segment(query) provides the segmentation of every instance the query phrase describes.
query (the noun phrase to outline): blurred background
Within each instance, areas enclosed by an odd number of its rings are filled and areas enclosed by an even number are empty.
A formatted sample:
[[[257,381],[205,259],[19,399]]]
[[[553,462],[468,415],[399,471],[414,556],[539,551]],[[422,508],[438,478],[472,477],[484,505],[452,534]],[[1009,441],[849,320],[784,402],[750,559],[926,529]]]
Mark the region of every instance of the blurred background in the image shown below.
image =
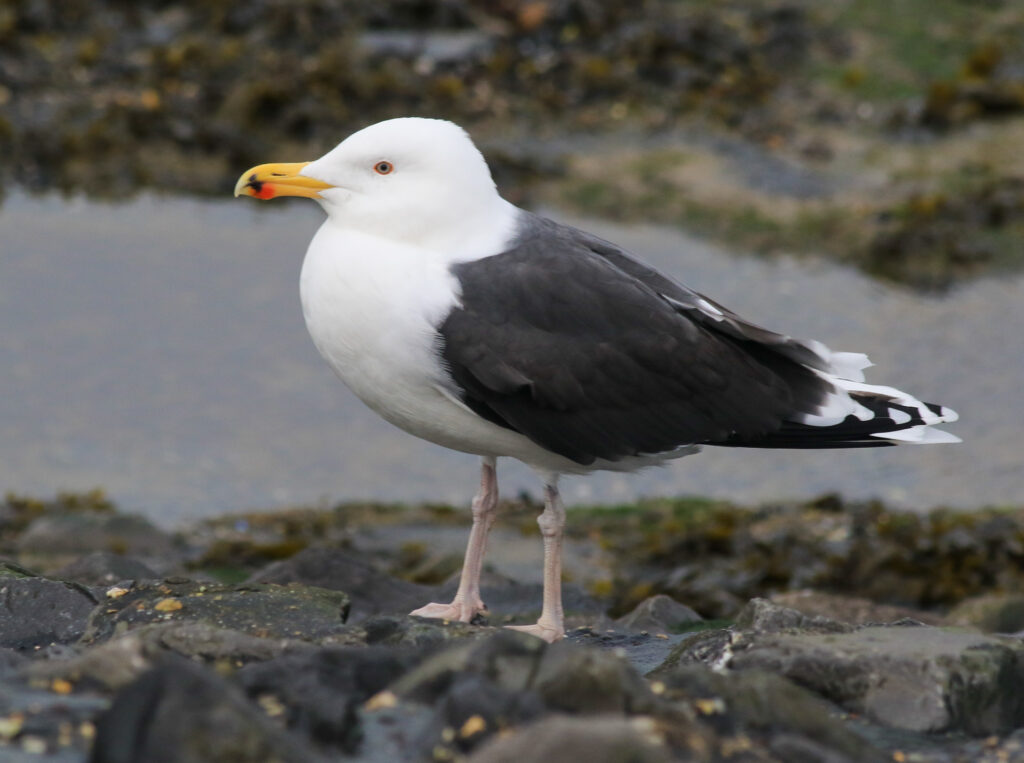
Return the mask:
[[[867,352],[878,366],[868,377],[958,409],[963,446],[818,453],[711,450],[660,470],[568,480],[565,493],[572,502],[609,503],[647,495],[702,494],[752,502],[837,491],[850,498],[878,497],[907,509],[1020,503],[1024,490],[1018,435],[1024,416],[1018,388],[1024,375],[1024,6],[1014,0],[649,1],[633,3],[473,0],[173,2],[113,0],[0,0],[0,489],[37,494],[102,487],[119,503],[167,524],[226,511],[345,499],[468,501],[476,459],[413,440],[365,412],[316,356],[302,324],[296,284],[303,252],[323,213],[314,204],[231,200],[235,178],[253,163],[312,160],[359,127],[393,116],[439,116],[466,126],[487,157],[503,194],[517,203],[595,231],[751,319],[792,335],[817,337],[836,349]],[[529,472],[512,464],[502,469],[505,494],[538,490]]]

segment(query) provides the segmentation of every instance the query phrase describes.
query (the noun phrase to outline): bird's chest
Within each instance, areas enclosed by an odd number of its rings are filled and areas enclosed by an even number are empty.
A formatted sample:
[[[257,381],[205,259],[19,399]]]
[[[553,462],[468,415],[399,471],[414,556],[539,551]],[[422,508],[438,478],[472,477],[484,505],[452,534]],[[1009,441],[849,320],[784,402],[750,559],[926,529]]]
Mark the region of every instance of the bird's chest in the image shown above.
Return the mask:
[[[311,244],[303,265],[300,288],[305,321],[315,345],[342,380],[369,406],[394,423],[409,429],[409,423],[430,414],[424,409],[436,404],[446,377],[438,353],[436,328],[456,300],[456,281],[445,266],[430,262],[418,250],[357,235],[341,235],[321,229]]]

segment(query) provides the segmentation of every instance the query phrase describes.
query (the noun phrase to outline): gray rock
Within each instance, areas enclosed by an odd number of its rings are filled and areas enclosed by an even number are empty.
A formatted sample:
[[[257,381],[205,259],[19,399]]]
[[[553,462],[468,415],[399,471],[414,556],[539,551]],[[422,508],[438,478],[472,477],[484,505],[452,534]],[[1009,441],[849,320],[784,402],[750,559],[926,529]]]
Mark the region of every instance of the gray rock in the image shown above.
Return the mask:
[[[165,572],[167,567],[181,556],[181,551],[172,536],[158,528],[145,518],[133,515],[86,513],[47,514],[33,521],[17,540],[17,548],[22,558],[57,558],[66,557],[67,561],[85,554],[97,551],[138,556],[154,563],[162,562],[160,572]]]
[[[71,562],[55,572],[54,577],[87,585],[108,586],[121,581],[143,579],[154,579],[160,576],[152,569],[137,559],[106,551],[95,551]]]
[[[68,644],[78,640],[85,630],[87,621],[97,602],[88,589],[78,585],[37,577],[25,577],[20,573],[12,573],[0,576],[0,646],[24,651],[55,643]]]
[[[583,718],[553,716],[523,727],[512,734],[494,739],[469,758],[469,763],[519,763],[536,760],[567,761],[586,761],[590,763],[667,763],[672,757],[650,719],[628,720],[618,716],[596,716]]]
[[[675,631],[683,626],[702,621],[702,617],[689,607],[664,594],[660,594],[648,598],[639,604],[630,612],[614,621],[616,627],[631,631],[641,631],[666,633]]]
[[[395,646],[429,647],[438,646],[453,640],[486,638],[494,633],[494,629],[470,624],[407,616],[396,616],[378,615],[365,620],[362,625],[367,643],[372,644]]]
[[[972,734],[1002,733],[1024,724],[1024,695],[1018,690],[1024,680],[1024,642],[925,626],[913,627],[866,627],[851,633],[743,633],[733,645],[729,666],[736,670],[760,669],[779,673],[854,712],[863,714],[883,725],[920,732],[962,731]]]
[[[312,763],[322,758],[303,742],[279,728],[237,688],[207,669],[181,658],[165,658],[161,664],[121,690],[116,696],[110,708],[96,723],[96,737],[90,763],[208,763],[212,761],[231,761],[235,763],[263,763],[270,760],[285,763]]]
[[[248,582],[281,584],[298,583],[326,589],[344,591],[352,600],[350,619],[354,622],[360,621],[371,615],[380,614],[404,615],[428,602],[436,595],[434,589],[398,579],[378,570],[369,562],[350,550],[315,547],[303,550],[288,559],[273,563],[251,577]]]
[[[357,711],[365,701],[382,690],[422,658],[407,650],[379,647],[363,648],[327,648],[284,656],[265,662],[246,666],[236,674],[236,678],[250,697],[264,704],[269,702],[286,708],[283,714],[288,727],[322,745],[337,747],[350,754],[355,752],[362,735]]]
[[[722,673],[701,665],[684,665],[661,673],[657,680],[664,686],[664,698],[688,703],[704,716],[712,716],[716,730],[723,736],[743,735],[758,737],[782,760],[843,761],[847,763],[884,759],[884,753],[847,727],[837,716],[834,705],[778,675],[757,670]]]
[[[548,707],[572,713],[608,713],[635,714],[647,712],[652,708],[655,698],[647,684],[625,659],[612,652],[579,647],[562,641],[550,646],[543,654],[530,685],[542,698]]]
[[[723,666],[730,656],[735,634],[731,629],[712,629],[685,635],[679,643],[673,647],[662,664],[647,673],[647,678],[657,678],[665,671],[672,669],[678,665],[701,664],[712,666]]]
[[[961,602],[948,613],[948,620],[954,624],[974,626],[986,632],[1009,633],[1017,633],[1024,630],[1024,595],[995,593],[970,598]]]
[[[901,620],[913,619],[928,625],[939,625],[950,624],[947,619],[934,613],[921,610],[878,603],[864,598],[807,590],[801,590],[772,595],[770,600],[773,604],[795,610],[811,617],[822,617],[832,620],[855,625],[878,624],[890,623]]]
[[[568,632],[565,641],[574,644],[608,650],[613,650],[618,654],[622,654],[626,659],[639,673],[644,674],[656,668],[664,662],[675,646],[687,638],[687,635],[677,635],[624,632],[612,629],[579,628]]]
[[[525,690],[529,688],[542,655],[548,647],[546,643],[530,635],[510,630],[499,630],[488,634],[487,638],[470,642],[458,643],[435,654],[396,681],[390,688],[397,696],[425,703],[434,703],[458,673],[470,672],[482,675],[497,686],[514,691]]]
[[[853,626],[820,616],[808,616],[796,610],[777,605],[765,599],[754,598],[736,616],[735,629],[742,631],[753,631],[759,633],[772,633],[784,631],[800,631],[806,633],[840,633],[853,631]]]
[[[109,690],[116,690],[132,682],[169,653],[206,662],[227,662],[234,667],[275,658],[285,654],[301,653],[315,648],[309,643],[297,640],[260,638],[235,631],[218,628],[199,622],[169,622],[145,625],[65,659],[33,662],[24,669],[29,679],[47,681],[60,678]]]
[[[198,583],[191,581],[168,580],[133,583],[128,589],[108,591],[106,600],[93,612],[83,637],[85,643],[102,642],[117,634],[156,622],[199,622],[260,637],[297,639],[305,641],[317,641],[347,633],[351,628],[344,625],[349,605],[348,597],[344,593],[311,587],[258,584],[231,585]]]

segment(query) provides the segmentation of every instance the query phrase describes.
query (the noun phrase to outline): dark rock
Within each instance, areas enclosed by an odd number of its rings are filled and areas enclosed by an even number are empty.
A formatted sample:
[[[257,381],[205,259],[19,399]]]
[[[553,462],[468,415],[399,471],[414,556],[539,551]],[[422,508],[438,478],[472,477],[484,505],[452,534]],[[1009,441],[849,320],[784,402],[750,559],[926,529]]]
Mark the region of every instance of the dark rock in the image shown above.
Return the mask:
[[[701,665],[684,665],[661,673],[657,679],[664,687],[664,698],[688,702],[713,725],[719,734],[732,736],[742,734],[761,736],[766,744],[783,760],[854,761],[880,760],[884,754],[847,727],[837,716],[834,706],[807,690],[778,675],[756,670],[722,673]]]
[[[675,635],[623,632],[609,629],[603,630],[596,630],[589,628],[578,628],[567,633],[565,641],[569,643],[614,651],[623,656],[639,673],[644,674],[662,664],[670,654],[673,648],[687,637],[683,635]]]
[[[548,645],[533,636],[502,629],[486,639],[452,646],[429,657],[389,686],[389,693],[401,704],[418,703],[435,709],[431,722],[424,727],[418,742],[419,747],[426,750],[439,749],[447,755],[459,755],[474,749],[497,732],[537,718],[545,711],[545,705],[538,692],[531,688],[540,660]]]
[[[934,613],[916,609],[876,603],[869,599],[808,590],[802,590],[773,595],[770,600],[773,604],[798,611],[809,617],[821,617],[853,625],[882,624],[908,619],[913,619],[928,625],[940,625],[947,624],[947,619]]]
[[[319,756],[302,742],[279,728],[236,687],[229,684],[214,673],[187,660],[165,658],[161,665],[144,674],[117,694],[110,709],[96,723],[96,738],[91,763],[210,763],[214,761],[304,763],[320,760]]]
[[[1024,679],[1024,644],[1017,640],[924,627],[866,627],[851,633],[744,633],[734,645],[729,665],[734,670],[759,669],[779,673],[859,714],[863,714],[883,725],[915,731],[932,732],[958,730],[973,734],[1002,733],[1024,724],[1024,698],[1018,689]]]
[[[320,744],[339,747],[352,754],[355,750],[361,737],[357,711],[362,704],[408,670],[419,658],[411,652],[381,647],[363,648],[326,648],[307,653],[286,655],[266,662],[247,666],[237,673],[237,678],[250,697],[263,704],[268,702],[282,706],[288,727],[310,737]]]
[[[19,572],[17,577],[12,575],[0,576],[0,647],[8,647],[23,651],[54,643],[67,644],[78,640],[85,630],[87,621],[97,602],[90,592],[82,586],[38,577],[22,577]]]
[[[546,643],[530,635],[510,630],[500,630],[489,634],[488,638],[454,645],[437,653],[403,676],[390,687],[397,696],[425,703],[435,703],[451,684],[457,674],[469,672],[483,675],[496,686],[515,691],[529,689],[542,655],[548,647]]]
[[[438,705],[438,718],[441,727],[454,730],[456,734],[452,741],[459,752],[465,753],[481,745],[495,733],[539,719],[545,713],[545,704],[535,691],[517,690],[496,684],[482,674],[457,674]],[[442,730],[441,739],[445,736]]]
[[[107,592],[107,599],[90,617],[83,641],[89,643],[104,641],[116,634],[155,622],[199,622],[260,637],[300,639],[306,641],[321,641],[330,637],[341,637],[353,630],[344,625],[349,603],[345,593],[310,587],[247,584],[241,585],[206,584],[188,581],[166,580],[133,583],[128,589],[121,589],[115,598],[113,589]]]
[[[516,733],[493,740],[469,758],[470,763],[520,763],[533,760],[577,760],[592,763],[665,763],[673,758],[655,730],[653,723],[636,723],[618,716],[599,716],[580,718],[553,716],[521,728]]]
[[[326,589],[343,591],[352,598],[350,621],[359,621],[368,616],[383,613],[395,615],[403,615],[429,601],[436,595],[434,589],[398,579],[376,569],[373,565],[350,550],[315,547],[303,550],[286,560],[275,562],[251,576],[248,582],[281,584],[298,583]]]
[[[54,577],[66,580],[71,580],[82,584],[99,586],[111,585],[120,581],[143,579],[153,579],[160,576],[144,563],[136,559],[107,551],[95,551],[69,563],[55,572]]]
[[[530,686],[541,695],[547,707],[573,713],[617,713],[634,714],[648,712],[653,705],[654,697],[649,687],[627,661],[611,652],[584,648],[563,642],[552,645],[544,652]]]
[[[765,599],[755,598],[737,615],[735,626],[737,630],[761,633],[772,633],[784,631],[799,631],[807,633],[840,633],[853,631],[853,626],[820,616],[808,616],[796,610],[777,605]]]
[[[33,662],[25,671],[30,678],[48,681],[58,678],[108,689],[118,689],[135,680],[168,653],[209,663],[225,664],[235,668],[254,662],[269,660],[287,654],[301,653],[316,648],[307,642],[289,639],[260,638],[235,631],[217,628],[201,622],[168,622],[143,626],[64,659]]]
[[[632,631],[663,632],[672,632],[683,626],[704,620],[694,610],[666,595],[660,594],[646,599],[630,612],[614,621],[616,627]]]
[[[376,707],[363,706],[357,710],[359,727],[362,738],[356,759],[368,763],[392,763],[396,761],[410,761],[435,759],[430,742],[436,738],[437,716],[435,708],[415,703],[403,702],[390,706],[385,701],[384,706]]]

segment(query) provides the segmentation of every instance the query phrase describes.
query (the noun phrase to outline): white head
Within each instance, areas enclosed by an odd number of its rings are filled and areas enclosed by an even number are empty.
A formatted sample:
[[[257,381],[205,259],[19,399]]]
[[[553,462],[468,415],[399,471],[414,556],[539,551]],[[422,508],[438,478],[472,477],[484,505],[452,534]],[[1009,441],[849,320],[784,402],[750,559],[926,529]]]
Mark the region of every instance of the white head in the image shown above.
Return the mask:
[[[279,195],[300,195],[315,198],[337,225],[383,237],[422,244],[435,240],[446,231],[468,230],[475,219],[493,218],[509,205],[500,198],[484,158],[463,129],[445,120],[418,118],[400,118],[377,123],[352,134],[324,156],[307,164],[258,166],[242,174],[235,193],[270,199]]]

